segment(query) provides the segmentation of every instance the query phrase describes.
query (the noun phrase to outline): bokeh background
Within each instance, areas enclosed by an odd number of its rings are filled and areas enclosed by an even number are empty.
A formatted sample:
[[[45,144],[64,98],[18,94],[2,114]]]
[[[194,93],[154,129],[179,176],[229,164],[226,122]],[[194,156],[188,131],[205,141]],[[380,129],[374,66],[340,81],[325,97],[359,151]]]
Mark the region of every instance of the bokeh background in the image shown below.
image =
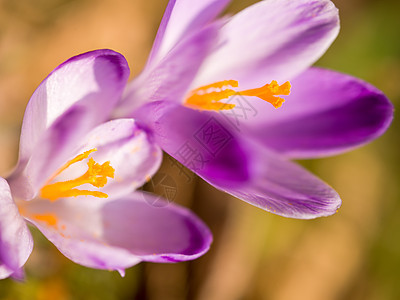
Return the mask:
[[[125,278],[121,278],[118,273],[88,269],[68,261],[37,230],[32,230],[35,240],[34,250],[26,266],[26,281],[18,282],[8,279],[0,282],[0,299],[61,299],[208,299],[222,300],[241,299],[305,300],[354,299],[400,299],[400,192],[399,121],[396,117],[391,127],[383,137],[363,148],[340,156],[303,162],[303,165],[331,184],[342,196],[343,204],[338,213],[331,217],[308,221],[287,219],[267,213],[222,193],[195,177],[189,182],[166,156],[161,171],[170,174],[177,188],[173,201],[191,208],[209,225],[215,235],[211,251],[196,261],[174,264],[142,263],[128,270]],[[144,64],[167,2],[161,0],[0,0],[0,176],[5,176],[16,162],[20,128],[25,106],[35,88],[52,69],[71,56],[97,48],[111,48],[124,54],[129,61],[133,77],[139,73]],[[370,82],[385,92],[396,106],[400,102],[400,2],[396,0],[335,0],[335,4],[340,9],[342,30],[338,38],[318,65],[352,74]],[[253,0],[234,0],[226,12],[234,13],[257,1]]]

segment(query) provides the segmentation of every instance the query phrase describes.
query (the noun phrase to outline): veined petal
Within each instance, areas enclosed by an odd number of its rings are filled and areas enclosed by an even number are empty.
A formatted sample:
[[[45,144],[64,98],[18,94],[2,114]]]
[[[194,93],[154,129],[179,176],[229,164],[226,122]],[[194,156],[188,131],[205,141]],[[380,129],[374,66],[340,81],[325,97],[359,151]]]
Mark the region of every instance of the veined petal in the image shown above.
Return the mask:
[[[27,218],[67,257],[73,261],[82,265],[94,268],[123,271],[125,269],[143,260],[164,262],[193,259],[205,253],[208,249],[211,242],[211,235],[207,227],[195,216],[187,210],[171,204],[162,208],[150,206],[149,196],[140,193],[136,193],[117,199],[92,199],[81,197],[70,199],[61,199],[52,203],[41,200],[28,201],[25,208]]]
[[[115,116],[126,116],[139,107],[147,102],[164,100],[168,101],[181,102],[188,91],[190,85],[204,59],[208,54],[217,37],[218,30],[221,26],[221,22],[214,22],[214,23],[201,29],[180,43],[167,54],[162,59],[159,63],[146,68],[142,73],[129,84],[126,92],[121,103],[118,107]]]
[[[41,83],[32,96],[25,113],[21,134],[19,162],[16,170],[9,179],[11,187],[18,197],[30,199],[34,196],[38,185],[48,176],[64,163],[66,157],[75,146],[89,131],[109,117],[110,112],[120,98],[129,75],[129,69],[126,61],[122,55],[110,50],[97,50],[73,57],[59,66]],[[13,187],[24,186],[23,190]],[[32,173],[29,169],[37,170]]]
[[[230,0],[205,0],[201,1],[179,0],[170,0],[166,9],[158,31],[148,63],[152,64],[156,63],[172,49],[172,48],[186,37],[199,30],[215,19],[222,10],[226,7]]]
[[[0,177],[0,279],[8,277],[19,271],[20,268],[24,265],[32,251],[33,245],[32,237],[26,224],[19,212],[17,207],[12,197],[7,181]]]
[[[149,127],[154,133],[155,139],[158,145],[165,151],[194,172],[205,179],[212,178],[222,186],[229,186],[233,185],[237,186],[249,179],[247,157],[237,139],[237,134],[226,121],[218,113],[212,112],[197,111],[170,102],[162,101],[160,102],[153,102],[143,107],[135,113],[135,117]]]
[[[336,213],[341,204],[341,200],[339,196],[332,188],[316,177],[293,162],[288,161],[260,146],[247,141],[251,155],[251,179],[246,184],[239,187],[224,188],[219,186],[212,180],[208,180],[209,183],[234,196],[264,210],[286,217],[301,219],[310,219],[324,216],[328,216]]]
[[[258,112],[258,117],[249,120],[246,124],[249,134],[266,146],[271,148],[288,157],[295,158],[308,158],[332,155],[347,151],[367,143],[383,134],[389,126],[393,117],[393,106],[383,93],[371,85],[353,77],[333,71],[316,68],[311,68],[292,81],[292,92],[283,106],[278,110],[272,112],[262,108],[260,104],[254,104]]]
[[[315,62],[327,49],[336,37],[339,30],[339,23],[338,12],[333,3],[327,0],[318,0],[314,1],[302,0],[295,1],[289,0],[269,0],[256,3],[232,17],[220,31],[220,41],[216,44],[215,49],[208,57],[193,83],[193,88],[224,80],[237,80],[241,88],[248,89],[276,80],[280,83],[291,79]]]

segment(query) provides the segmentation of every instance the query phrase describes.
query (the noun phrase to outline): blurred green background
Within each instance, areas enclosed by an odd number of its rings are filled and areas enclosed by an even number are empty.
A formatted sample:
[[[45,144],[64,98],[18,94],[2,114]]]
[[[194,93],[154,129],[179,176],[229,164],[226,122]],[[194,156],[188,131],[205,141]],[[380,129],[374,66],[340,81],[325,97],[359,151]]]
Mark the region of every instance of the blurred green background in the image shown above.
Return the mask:
[[[214,242],[210,251],[197,261],[175,264],[142,263],[128,270],[126,277],[122,279],[117,273],[84,268],[67,260],[38,232],[34,229],[35,248],[26,266],[26,282],[18,282],[8,279],[0,282],[0,299],[61,299],[213,299],[217,300],[246,299],[310,300],[349,299],[400,299],[400,250],[399,123],[396,117],[391,127],[383,137],[363,148],[341,156],[304,162],[305,166],[333,186],[343,198],[343,205],[335,216],[310,221],[292,220],[270,214],[220,192],[198,179],[192,180],[190,184],[166,158],[161,172],[169,172],[177,184],[176,202],[192,208],[210,227],[214,234]],[[25,106],[35,88],[52,69],[71,56],[97,48],[111,48],[124,54],[129,61],[133,77],[139,73],[144,64],[168,0],[0,0],[0,176],[5,176],[16,162],[20,127]],[[400,101],[400,1],[391,0],[335,0],[335,4],[340,9],[342,30],[338,38],[318,64],[354,75],[370,82],[386,93],[396,106]],[[257,1],[234,0],[228,9],[228,13],[234,13]]]

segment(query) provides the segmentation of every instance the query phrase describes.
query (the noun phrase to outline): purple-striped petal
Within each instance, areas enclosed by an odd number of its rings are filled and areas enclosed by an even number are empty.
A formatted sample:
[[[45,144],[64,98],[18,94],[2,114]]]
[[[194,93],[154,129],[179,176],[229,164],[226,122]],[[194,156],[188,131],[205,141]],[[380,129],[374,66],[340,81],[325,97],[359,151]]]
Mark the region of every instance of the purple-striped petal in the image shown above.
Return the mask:
[[[0,279],[6,278],[16,273],[18,273],[27,260],[33,248],[33,239],[25,222],[21,216],[17,207],[12,197],[9,186],[6,180],[0,177]]]
[[[157,64],[147,68],[136,78],[129,84],[124,97],[116,112],[115,116],[126,116],[139,107],[147,102],[164,100],[168,101],[181,102],[198,70],[205,57],[208,55],[209,51],[216,39],[218,30],[222,26],[218,21],[200,30],[175,47]]]
[[[383,93],[369,84],[353,77],[333,71],[316,68],[311,68],[292,81],[292,91],[290,96],[286,97],[287,100],[281,108],[272,111],[267,105],[263,109],[261,103],[254,104],[258,112],[258,117],[253,119],[250,118],[246,125],[249,134],[267,147],[271,148],[288,157],[295,158],[307,158],[318,157],[336,154],[349,150],[369,142],[384,133],[389,126],[393,117],[393,106]]]
[[[135,117],[149,127],[154,133],[157,144],[165,151],[176,159],[181,163],[205,179],[212,178],[222,186],[240,185],[240,183],[249,179],[248,168],[248,159],[243,151],[242,147],[237,140],[237,134],[218,113],[193,110],[180,105],[164,101],[165,102],[153,102],[143,107],[135,113]]]
[[[275,80],[281,83],[292,78],[314,63],[327,49],[338,34],[339,28],[338,12],[333,3],[327,0],[318,0],[314,1],[304,0],[293,1],[289,0],[270,0],[268,1],[261,1],[236,14],[220,31],[220,41],[216,44],[215,49],[207,58],[193,84],[193,88],[224,80],[237,80],[242,89],[255,88]]]
[[[214,180],[207,180],[213,185],[232,195],[262,209],[285,217],[301,219],[310,219],[324,216],[328,216],[336,213],[341,204],[341,200],[338,194],[328,185],[310,173],[294,163],[286,160],[260,146],[247,141],[249,155],[252,159],[251,164],[251,179],[245,184],[238,187],[234,187],[228,188],[219,186]]]
[[[230,0],[204,0],[200,1],[180,0],[170,0],[167,7],[158,31],[148,63],[151,64],[157,63],[163,57],[175,46],[186,37],[199,30],[214,20],[222,10],[226,7]]]
[[[110,112],[120,98],[129,75],[129,69],[126,61],[122,55],[110,50],[97,50],[76,56],[68,60],[55,69],[39,86],[32,96],[25,113],[21,134],[19,163],[16,170],[9,179],[11,187],[18,197],[30,200],[36,193],[39,186],[60,167],[76,145],[89,131],[109,117]]]
[[[67,257],[73,261],[82,265],[94,268],[123,271],[125,269],[143,260],[163,262],[179,261],[193,259],[205,253],[208,249],[211,242],[211,235],[207,227],[194,215],[189,211],[171,204],[160,208],[149,205],[155,201],[164,201],[138,192],[118,199],[93,199],[82,197],[70,199],[61,199],[51,203],[44,200],[36,200],[27,202],[25,209],[27,218]]]

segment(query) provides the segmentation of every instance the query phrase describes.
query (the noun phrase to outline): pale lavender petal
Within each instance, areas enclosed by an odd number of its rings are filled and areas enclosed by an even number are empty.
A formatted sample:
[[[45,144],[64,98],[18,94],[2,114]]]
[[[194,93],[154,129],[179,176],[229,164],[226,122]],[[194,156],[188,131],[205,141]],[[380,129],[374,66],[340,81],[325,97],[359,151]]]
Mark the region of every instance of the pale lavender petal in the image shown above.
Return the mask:
[[[19,212],[18,208],[14,202],[10,190],[9,186],[6,180],[0,177],[0,279],[8,277],[12,275],[16,272],[18,273],[27,260],[32,251],[33,245],[32,237],[26,224]]]
[[[180,105],[164,101],[165,102],[153,102],[143,107],[135,113],[135,117],[146,125],[154,133],[157,144],[166,152],[188,168],[204,178],[212,178],[223,186],[239,185],[244,182],[249,179],[247,159],[242,147],[237,140],[237,132],[228,125],[225,119],[215,112],[203,112],[190,109]]]
[[[341,200],[338,194],[328,185],[310,173],[294,163],[286,160],[260,146],[247,141],[246,143],[249,147],[249,152],[252,159],[251,164],[251,180],[248,180],[247,184],[227,189],[216,184],[216,180],[208,180],[208,182],[226,192],[264,210],[289,218],[308,219],[331,215],[336,213],[341,204]]]
[[[270,0],[268,1],[261,1],[235,15],[220,31],[220,39],[213,52],[206,60],[194,82],[193,87],[202,86],[214,82],[225,80],[238,80],[241,88],[245,89],[259,87],[274,80],[281,83],[294,77],[312,64],[326,51],[337,35],[339,30],[338,12],[333,3],[327,0],[318,0],[314,1],[304,0]]]
[[[130,116],[130,113],[145,103],[153,101],[165,100],[168,101],[181,102],[188,91],[190,85],[205,57],[208,55],[209,51],[216,39],[218,30],[222,24],[218,22],[215,22],[211,25],[203,28],[175,47],[157,64],[150,68],[146,68],[143,72],[128,85],[127,91],[114,116]]]
[[[29,199],[35,195],[38,184],[42,183],[49,176],[65,161],[65,157],[89,131],[109,117],[110,112],[120,98],[129,75],[129,69],[126,61],[122,55],[110,50],[97,50],[73,57],[59,66],[42,82],[34,93],[26,109],[21,133],[19,162],[16,170],[10,179],[10,185],[18,194],[20,198]],[[24,190],[13,187],[25,186]]]
[[[292,91],[290,96],[286,97],[287,100],[281,108],[272,111],[268,106],[263,107],[260,103],[255,104],[258,114],[257,118],[250,118],[246,124],[248,132],[247,133],[265,145],[288,157],[295,158],[311,158],[337,154],[367,143],[383,134],[389,126],[393,117],[393,106],[383,93],[369,84],[353,77],[333,71],[316,68],[311,68],[292,81]]]
[[[156,63],[181,41],[186,37],[199,30],[215,19],[222,10],[226,7],[230,0],[204,0],[200,1],[180,0],[170,0],[165,12],[157,34],[149,60],[149,64],[153,64]]]
[[[208,249],[211,242],[211,235],[208,229],[197,217],[187,210],[171,204],[160,208],[150,205],[156,201],[164,201],[146,194],[136,193],[117,199],[93,199],[82,197],[71,199],[61,199],[51,203],[44,200],[36,200],[27,202],[26,209],[27,213],[26,217],[67,257],[75,262],[88,267],[121,271],[143,260],[163,262],[179,261],[193,259],[205,253]],[[50,223],[42,216],[53,216],[56,222]]]
[[[101,192],[106,193],[109,197],[116,198],[132,192],[144,184],[157,170],[161,164],[162,156],[162,151],[152,140],[151,136],[138,126],[133,119],[117,119],[103,124],[97,127],[88,134],[78,151],[70,158],[89,150],[98,149],[90,155],[97,163],[102,164],[108,161],[115,171],[113,179],[109,178],[105,187],[101,188]],[[86,172],[87,168],[87,159],[71,166],[58,177],[56,181],[61,181],[70,180],[78,177]],[[85,185],[80,189],[91,190],[100,190],[90,185]]]

